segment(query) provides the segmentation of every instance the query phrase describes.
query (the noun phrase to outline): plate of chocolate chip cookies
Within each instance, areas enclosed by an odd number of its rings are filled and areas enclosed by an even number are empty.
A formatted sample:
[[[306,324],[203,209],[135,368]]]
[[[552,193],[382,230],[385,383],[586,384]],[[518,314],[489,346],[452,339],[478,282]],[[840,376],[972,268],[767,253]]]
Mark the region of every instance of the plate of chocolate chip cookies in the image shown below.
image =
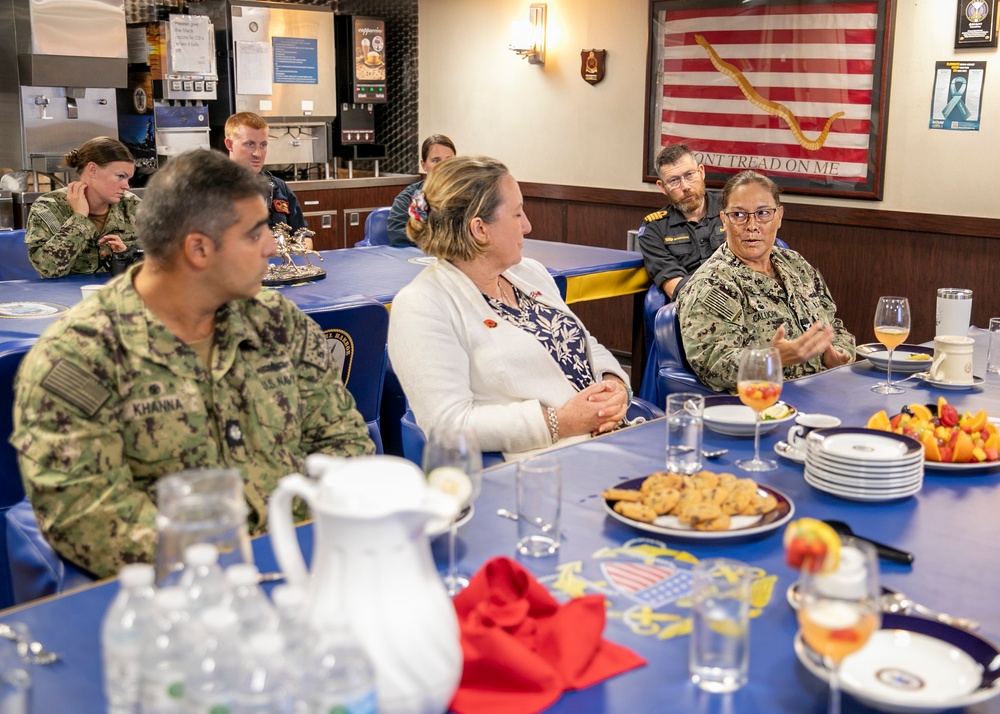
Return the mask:
[[[664,471],[624,481],[601,492],[605,510],[617,520],[643,531],[687,539],[706,540],[734,539],[757,535],[780,528],[792,518],[795,510],[792,501],[778,490],[732,474],[703,471],[689,476]]]

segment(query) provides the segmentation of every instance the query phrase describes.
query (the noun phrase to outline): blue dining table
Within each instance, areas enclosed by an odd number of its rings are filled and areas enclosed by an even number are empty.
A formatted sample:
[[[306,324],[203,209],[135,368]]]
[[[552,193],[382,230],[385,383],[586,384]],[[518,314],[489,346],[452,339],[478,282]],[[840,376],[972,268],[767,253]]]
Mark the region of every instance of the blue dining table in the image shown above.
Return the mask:
[[[649,664],[583,690],[568,692],[548,711],[555,713],[604,712],[611,714],[658,711],[716,714],[820,714],[826,711],[826,686],[800,666],[792,649],[797,623],[784,595],[798,574],[785,564],[780,528],[740,540],[694,540],[639,530],[608,515],[599,494],[608,487],[664,468],[665,423],[659,419],[553,451],[561,463],[563,475],[562,543],[557,555],[536,560],[515,556],[516,523],[495,514],[498,508],[514,509],[515,463],[489,468],[471,520],[458,531],[459,570],[472,574],[493,556],[515,557],[558,598],[589,593],[603,593],[607,603],[606,638],[637,651]],[[1000,644],[1000,570],[996,566],[1000,536],[1000,469],[925,472],[922,491],[914,497],[882,503],[851,502],[819,491],[804,482],[802,465],[780,458],[778,470],[755,475],[758,481],[785,494],[795,507],[795,516],[843,520],[863,535],[915,554],[912,566],[881,561],[881,581],[930,607],[981,622],[980,636]],[[688,680],[685,621],[689,612],[679,601],[661,605],[642,600],[615,579],[615,564],[657,561],[661,566],[717,556],[736,558],[758,569],[759,589],[755,591],[755,616],[751,622],[749,683],[736,693],[722,695],[703,693]],[[118,587],[114,580],[1,613],[2,622],[25,622],[40,641],[63,656],[60,664],[36,668],[31,712],[103,712],[98,622]],[[879,408],[893,414],[909,403],[934,403],[943,395],[959,410],[1000,415],[1000,376],[987,374],[983,386],[963,391],[943,391],[916,380],[907,380],[905,394],[884,397],[869,390],[884,374],[863,361],[784,384],[782,399],[801,411],[834,414],[847,426],[863,425]],[[713,471],[743,474],[733,462],[752,453],[753,439],[705,432],[705,448],[729,448],[727,455],[706,465]],[[267,536],[254,540],[254,553],[263,572],[276,569]],[[976,338],[975,373],[984,376],[986,333],[974,327],[969,334]],[[1000,714],[1000,697],[960,710],[967,714]],[[446,566],[446,538],[438,538],[431,547],[440,570]],[[761,437],[761,449],[771,454],[785,429]],[[873,712],[848,696],[844,702],[844,714]],[[312,528],[306,524],[297,531],[307,553],[311,550]]]
[[[357,295],[366,295],[389,306],[397,293],[433,260],[414,247],[371,246],[319,252],[321,260],[311,256],[312,263],[328,273],[323,280],[276,287],[305,311],[327,307]],[[649,283],[640,255],[634,252],[573,244],[525,239],[523,254],[542,263],[565,289],[569,303],[644,293]],[[81,299],[80,285],[105,283],[111,277],[107,272],[89,275],[72,275],[56,279],[14,280],[0,281],[0,347],[5,340],[38,336],[57,317]],[[47,303],[58,308],[35,317],[17,315],[4,319],[2,304],[25,302]]]

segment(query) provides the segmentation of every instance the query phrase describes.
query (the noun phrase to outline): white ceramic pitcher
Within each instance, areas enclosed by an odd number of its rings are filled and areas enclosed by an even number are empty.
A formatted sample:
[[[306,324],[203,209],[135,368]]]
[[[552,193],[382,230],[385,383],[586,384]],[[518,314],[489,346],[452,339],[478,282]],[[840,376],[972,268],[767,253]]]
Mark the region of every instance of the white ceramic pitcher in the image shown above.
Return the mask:
[[[430,519],[443,518],[450,522],[457,514],[459,504],[452,496],[429,489],[422,471],[409,461],[388,455],[342,459],[315,454],[307,458],[306,469],[313,479],[295,473],[281,480],[271,497],[269,511],[271,540],[277,560],[289,583],[304,588],[308,621],[317,629],[348,626],[374,663],[380,714],[437,714],[445,711],[460,681],[463,663],[457,617],[432,558],[425,527]],[[300,497],[310,506],[314,519],[314,544],[311,572],[307,572],[294,530],[291,511],[293,497]]]

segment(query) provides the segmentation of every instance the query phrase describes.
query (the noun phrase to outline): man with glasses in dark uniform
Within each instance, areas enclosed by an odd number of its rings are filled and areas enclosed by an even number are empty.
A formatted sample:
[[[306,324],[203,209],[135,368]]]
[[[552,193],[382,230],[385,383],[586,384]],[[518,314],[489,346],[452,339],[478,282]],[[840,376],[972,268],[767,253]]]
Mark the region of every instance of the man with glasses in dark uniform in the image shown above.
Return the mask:
[[[270,194],[268,202],[269,224],[272,228],[279,223],[285,223],[294,230],[307,227],[300,205],[295,195],[283,180],[263,170],[266,158],[268,145],[268,125],[264,119],[252,112],[240,112],[229,117],[225,125],[225,145],[232,160],[256,173],[263,175],[270,182]]]
[[[663,290],[668,300],[673,300],[679,289],[695,271],[726,239],[719,213],[720,209],[718,197],[713,193],[706,193],[704,166],[699,164],[692,150],[684,144],[675,144],[662,149],[655,160],[655,167],[659,178],[657,186],[670,202],[667,207],[646,216],[638,234],[638,242],[646,268],[652,281]]]

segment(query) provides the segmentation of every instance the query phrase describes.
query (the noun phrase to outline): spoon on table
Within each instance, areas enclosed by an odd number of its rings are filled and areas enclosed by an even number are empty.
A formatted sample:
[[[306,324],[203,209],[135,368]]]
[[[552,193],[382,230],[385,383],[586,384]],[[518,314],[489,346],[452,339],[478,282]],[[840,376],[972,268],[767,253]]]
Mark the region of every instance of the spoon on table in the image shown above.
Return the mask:
[[[881,599],[882,612],[907,614],[916,613],[949,625],[969,630],[978,630],[980,626],[978,622],[970,619],[952,616],[932,609],[912,600],[902,593],[884,587]]]
[[[727,448],[721,448],[723,449],[709,450],[702,449],[701,453],[703,458],[712,459],[718,458],[728,453],[729,449]],[[689,453],[695,449],[692,447],[686,447],[680,446],[675,448],[678,453]]]
[[[8,624],[0,623],[0,637],[10,640],[16,643],[19,656],[37,665],[47,665],[56,662],[61,658],[58,654],[46,650],[40,642],[29,640],[19,631]]]
[[[852,536],[869,543],[875,547],[879,557],[886,560],[907,565],[912,565],[915,555],[884,544],[879,543],[868,538],[855,534],[849,525],[843,521],[835,520],[825,520],[824,522],[839,534],[842,535]]]

